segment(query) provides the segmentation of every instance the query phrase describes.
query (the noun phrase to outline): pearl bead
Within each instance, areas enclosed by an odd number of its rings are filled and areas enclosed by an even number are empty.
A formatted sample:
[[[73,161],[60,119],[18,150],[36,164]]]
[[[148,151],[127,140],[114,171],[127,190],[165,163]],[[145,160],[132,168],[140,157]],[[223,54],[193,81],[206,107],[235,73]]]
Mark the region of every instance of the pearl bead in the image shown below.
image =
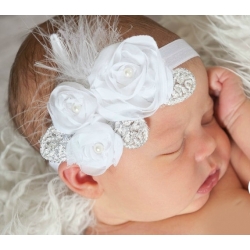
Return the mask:
[[[72,111],[77,114],[81,111],[80,110],[81,106],[79,105],[74,104],[73,106],[72,104]]]
[[[128,67],[127,66],[124,70],[124,73],[125,77],[131,78],[134,74],[134,70],[132,68]]]
[[[102,153],[104,149],[104,145],[101,143],[97,143],[94,145],[94,149],[95,153],[100,154]]]

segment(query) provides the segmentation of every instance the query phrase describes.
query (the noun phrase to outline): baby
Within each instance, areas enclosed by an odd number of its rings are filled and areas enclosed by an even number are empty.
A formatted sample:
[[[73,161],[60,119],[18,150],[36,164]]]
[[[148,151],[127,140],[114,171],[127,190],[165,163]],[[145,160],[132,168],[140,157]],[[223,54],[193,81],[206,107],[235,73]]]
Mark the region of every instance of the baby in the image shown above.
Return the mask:
[[[88,234],[198,234],[250,233],[249,222],[250,199],[246,190],[250,175],[248,154],[249,150],[247,128],[250,105],[240,86],[240,79],[227,69],[217,67],[206,70],[198,55],[186,42],[148,18],[141,16],[122,16],[118,18],[96,17],[58,17],[41,25],[26,38],[17,55],[11,71],[9,90],[9,111],[18,130],[41,155],[58,174],[63,182],[74,192],[85,198],[89,205],[94,200],[91,211],[96,223],[85,223],[83,233]],[[213,100],[209,94],[209,87],[215,101],[215,118]],[[90,221],[85,213],[86,221]],[[222,127],[228,132],[228,136]]]

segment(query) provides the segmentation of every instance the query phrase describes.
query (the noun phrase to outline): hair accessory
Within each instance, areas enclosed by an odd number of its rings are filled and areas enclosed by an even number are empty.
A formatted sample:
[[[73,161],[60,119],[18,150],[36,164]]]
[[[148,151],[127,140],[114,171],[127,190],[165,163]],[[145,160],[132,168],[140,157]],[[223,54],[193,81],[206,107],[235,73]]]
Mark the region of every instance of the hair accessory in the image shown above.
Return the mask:
[[[165,104],[168,105],[174,105],[178,103],[182,102],[186,99],[191,96],[194,91],[196,86],[196,82],[195,78],[192,73],[188,70],[183,68],[178,68],[173,71],[174,85],[173,91],[171,97],[167,103]]]
[[[186,41],[182,39],[178,39],[160,48],[159,50],[166,64],[169,68],[173,69],[192,58],[198,56],[199,58],[199,55]]]
[[[186,99],[192,94],[195,88],[195,79],[191,72],[186,69],[181,68],[173,70],[173,68],[198,55],[187,43],[180,39],[168,44],[159,50],[152,36],[135,36],[118,43],[107,46],[98,53],[83,84],[69,77],[55,88],[52,92],[47,107],[53,124],[42,137],[40,141],[41,145],[40,151],[42,155],[56,171],[61,162],[66,161],[68,165],[77,164],[83,172],[89,175],[99,175],[105,172],[111,165],[116,166],[122,154],[123,146],[133,150],[144,145],[148,138],[148,127],[144,119],[154,114],[161,105],[173,105]],[[52,61],[62,68],[64,79],[69,75],[68,68],[73,72],[76,62],[76,77],[82,64],[84,70],[84,56],[80,58],[83,48],[88,49],[89,42],[87,38],[85,46],[79,41],[81,48],[77,48],[77,43],[72,44],[80,51],[74,54],[71,50],[71,42],[72,38],[65,36],[65,33],[59,30],[59,34],[54,34],[50,36]]]
[[[68,143],[66,148],[67,160],[67,165],[77,164],[84,173],[95,176],[104,173],[111,165],[116,166],[118,163],[122,154],[123,148],[123,142],[120,136],[114,132],[114,131],[109,124],[101,122],[96,122],[83,128],[76,132]]]
[[[67,160],[66,149],[67,145],[70,140],[72,136],[73,135],[70,135],[64,134],[56,130],[54,126],[50,126],[46,132],[42,137],[40,141],[40,152],[44,159],[48,160],[55,163],[60,163]]]
[[[139,148],[140,147],[147,141],[148,137],[148,127],[146,123],[143,119],[139,119],[141,120],[131,121],[122,121],[114,122],[113,126],[112,126],[115,132],[116,133],[121,136],[122,139],[125,147],[131,149]]]
[[[96,97],[99,106],[97,111],[102,117],[108,121],[131,121],[145,118],[150,116],[158,109],[160,105],[167,102],[171,95],[173,88],[173,78],[172,71],[164,62],[161,54],[154,39],[149,36],[134,36],[124,40],[120,43],[113,44],[105,48],[101,51],[94,64],[91,72],[88,78],[91,93]]]

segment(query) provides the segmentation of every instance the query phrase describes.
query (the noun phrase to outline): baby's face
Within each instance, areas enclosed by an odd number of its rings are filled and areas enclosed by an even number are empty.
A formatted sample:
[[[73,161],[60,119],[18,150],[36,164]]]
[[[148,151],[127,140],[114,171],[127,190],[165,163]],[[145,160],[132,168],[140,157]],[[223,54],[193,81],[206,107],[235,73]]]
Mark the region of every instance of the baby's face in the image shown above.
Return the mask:
[[[97,216],[104,214],[111,219],[114,215],[118,224],[127,221],[155,221],[181,214],[193,212],[201,208],[208,200],[210,192],[219,179],[223,176],[227,168],[229,160],[230,146],[227,136],[217,123],[213,116],[213,102],[208,93],[208,83],[206,71],[199,58],[195,58],[197,65],[186,66],[182,64],[195,75],[197,85],[193,95],[183,102],[172,106],[161,107],[154,115],[146,119],[149,129],[149,138],[145,145],[137,149],[125,149],[119,164],[115,167],[111,167],[105,174],[95,177],[102,187],[104,191],[101,197],[96,201],[94,210]]]

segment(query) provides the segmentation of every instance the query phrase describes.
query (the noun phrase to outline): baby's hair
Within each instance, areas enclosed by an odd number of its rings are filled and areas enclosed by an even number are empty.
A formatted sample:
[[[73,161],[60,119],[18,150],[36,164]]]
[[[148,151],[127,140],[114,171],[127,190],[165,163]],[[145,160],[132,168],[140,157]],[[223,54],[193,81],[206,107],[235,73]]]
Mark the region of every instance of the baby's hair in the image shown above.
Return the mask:
[[[54,83],[56,75],[56,72],[49,72],[45,69],[39,69],[40,73],[38,75],[37,70],[34,66],[36,62],[44,60],[44,48],[42,44],[47,43],[47,40],[42,35],[44,32],[49,33],[55,29],[50,22],[46,22],[33,29],[22,44],[17,54],[11,69],[9,81],[8,102],[9,112],[15,125],[18,130],[29,142],[32,145],[38,150],[38,145],[37,143],[45,126],[46,129],[46,123],[49,122],[49,119],[45,104],[48,96],[54,87]],[[38,33],[43,32],[41,35]]]

